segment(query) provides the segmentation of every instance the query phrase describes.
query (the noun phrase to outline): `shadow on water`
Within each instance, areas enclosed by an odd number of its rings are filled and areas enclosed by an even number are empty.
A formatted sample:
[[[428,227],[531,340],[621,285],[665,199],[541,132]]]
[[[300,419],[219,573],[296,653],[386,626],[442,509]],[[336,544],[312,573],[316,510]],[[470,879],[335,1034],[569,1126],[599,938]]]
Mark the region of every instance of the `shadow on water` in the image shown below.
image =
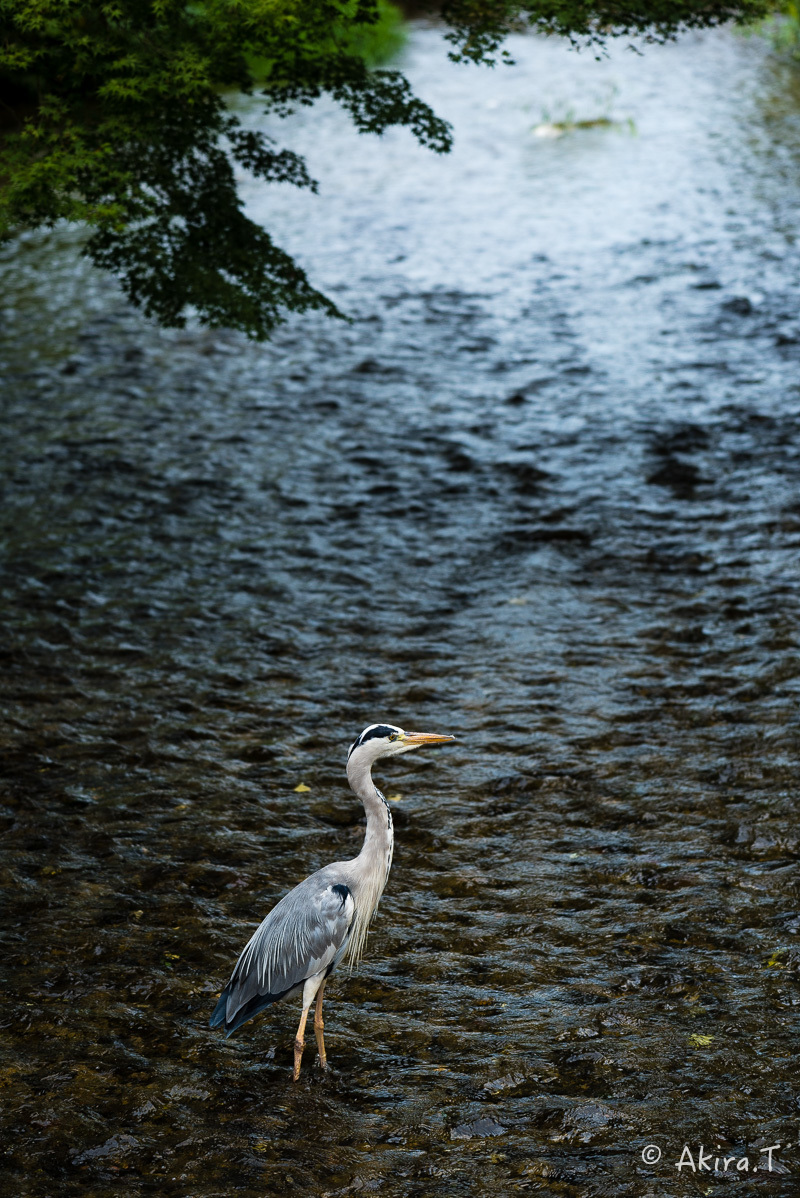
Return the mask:
[[[730,1174],[675,1170],[684,1145],[750,1163],[740,1182],[788,1196],[800,1159],[796,1067],[800,915],[796,805],[800,396],[796,179],[800,133],[761,46],[722,34],[598,63],[549,43],[517,40],[515,71],[486,73],[446,65],[437,33],[416,30],[407,68],[418,89],[457,125],[457,150],[440,163],[397,134],[371,145],[324,105],[281,129],[324,182],[323,199],[249,189],[248,202],[356,318],[352,326],[291,322],[267,348],[207,332],[159,333],[55,238],[30,237],[4,255],[2,685],[4,958],[8,999],[3,1017],[3,1153],[14,1193],[109,1195],[123,1179],[130,1192],[189,1195],[313,1193],[643,1195],[728,1192]],[[227,1042],[207,1028],[208,1014],[239,948],[272,901],[314,867],[357,851],[362,812],[344,785],[344,752],[354,733],[376,717],[459,734],[450,753],[386,767],[379,780],[396,799],[397,860],[361,972],[332,984],[326,1025],[333,1072],[289,1083],[296,1006],[283,1006]],[[547,106],[592,119],[591,96],[612,90],[616,119],[635,121],[636,137],[599,127],[547,141],[531,134]]]

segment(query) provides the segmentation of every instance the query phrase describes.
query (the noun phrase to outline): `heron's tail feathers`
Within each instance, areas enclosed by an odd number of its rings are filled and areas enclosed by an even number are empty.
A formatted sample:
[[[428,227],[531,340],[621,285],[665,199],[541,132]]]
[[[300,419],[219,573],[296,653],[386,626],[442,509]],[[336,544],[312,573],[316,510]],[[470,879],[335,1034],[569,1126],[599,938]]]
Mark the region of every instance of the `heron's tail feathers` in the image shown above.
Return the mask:
[[[229,983],[223,991],[209,1021],[209,1027],[215,1027],[224,1026],[228,1037],[243,1024],[262,1010],[278,1001],[287,994],[289,990],[278,993],[254,994],[243,1003],[232,1010],[228,1010],[228,1001],[232,991],[235,987],[235,983]]]
[[[226,1013],[227,1001],[230,989],[229,985],[222,992],[215,1008],[209,1020],[209,1027],[215,1027],[220,1026],[226,1022]]]

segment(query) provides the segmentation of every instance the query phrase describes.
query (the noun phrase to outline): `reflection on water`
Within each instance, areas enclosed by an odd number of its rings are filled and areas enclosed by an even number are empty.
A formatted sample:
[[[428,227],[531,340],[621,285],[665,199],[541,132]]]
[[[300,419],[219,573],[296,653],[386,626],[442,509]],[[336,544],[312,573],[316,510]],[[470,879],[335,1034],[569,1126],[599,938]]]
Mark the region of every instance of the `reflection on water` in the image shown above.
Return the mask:
[[[321,198],[249,187],[248,203],[355,319],[353,325],[294,321],[266,348],[210,332],[158,333],[56,238],[31,237],[5,254],[3,368],[3,886],[9,1001],[4,1021],[4,1149],[17,1192],[110,1194],[122,1175],[132,1192],[189,1195],[309,1193],[679,1195],[689,1183],[674,1167],[686,1142],[756,1159],[762,1146],[797,1142],[795,1047],[800,920],[795,809],[800,430],[797,108],[759,43],[721,34],[597,62],[547,42],[515,40],[516,70],[485,72],[446,64],[438,33],[418,28],[407,61],[416,88],[456,125],[457,149],[448,161],[425,154],[401,131],[371,143],[324,105],[279,128],[323,182]],[[388,764],[377,778],[398,800],[396,862],[363,968],[330,986],[326,1026],[334,1072],[289,1082],[295,1004],[224,1041],[205,1026],[234,954],[272,901],[308,871],[357,850],[361,814],[344,781],[344,753],[355,732],[376,718],[459,733],[448,756]],[[537,139],[535,126],[567,115],[635,122],[636,135],[603,126]],[[773,1194],[791,1194],[791,1177],[760,1172]],[[775,1154],[779,1169],[799,1167],[795,1147]],[[709,1194],[726,1186],[710,1175],[691,1181]],[[659,1165],[641,1162],[645,1144],[662,1146]]]

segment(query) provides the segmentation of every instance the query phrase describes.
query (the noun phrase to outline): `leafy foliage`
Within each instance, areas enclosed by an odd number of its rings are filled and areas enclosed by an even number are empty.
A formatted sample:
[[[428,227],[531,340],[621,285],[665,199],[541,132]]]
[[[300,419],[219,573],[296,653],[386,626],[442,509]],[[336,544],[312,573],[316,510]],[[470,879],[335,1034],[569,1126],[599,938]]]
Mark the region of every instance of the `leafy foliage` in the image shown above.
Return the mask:
[[[285,310],[337,312],[334,304],[313,287],[301,268],[244,214],[236,185],[236,168],[244,168],[265,182],[284,182],[316,190],[301,158],[259,133],[245,130],[224,102],[225,91],[259,92],[266,110],[282,115],[327,93],[345,108],[360,132],[381,133],[393,124],[409,127],[422,144],[441,154],[451,147],[450,128],[413,94],[399,71],[371,68],[382,40],[378,32],[393,20],[385,0],[63,0],[0,0],[0,238],[23,226],[51,225],[59,220],[84,222],[92,231],[85,250],[96,263],[117,273],[129,297],[165,325],[182,325],[189,305],[205,323],[237,327],[256,339],[268,336]],[[758,0],[721,3],[662,0],[630,4],[560,0],[521,4],[507,0],[451,0],[445,9],[456,57],[490,62],[509,28],[522,20],[544,31],[593,40],[638,30],[661,38],[684,26],[750,19],[765,12]]]
[[[491,62],[509,27],[527,26],[541,33],[563,36],[574,42],[602,44],[607,38],[639,35],[650,41],[665,41],[688,29],[713,27],[730,21],[746,23],[763,16],[769,7],[768,0],[701,1],[689,0],[566,0],[447,0],[443,12],[452,28],[449,38],[455,47],[452,57],[480,62]]]

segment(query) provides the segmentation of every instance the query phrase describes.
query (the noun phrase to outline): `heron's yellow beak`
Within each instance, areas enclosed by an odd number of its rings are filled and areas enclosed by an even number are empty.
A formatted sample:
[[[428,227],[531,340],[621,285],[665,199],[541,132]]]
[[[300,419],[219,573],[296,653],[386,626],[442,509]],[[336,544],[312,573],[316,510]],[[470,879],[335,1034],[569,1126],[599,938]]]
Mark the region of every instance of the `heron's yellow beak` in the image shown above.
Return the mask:
[[[456,740],[455,736],[429,733],[408,732],[403,734],[402,740],[403,744],[418,746],[451,742]]]

